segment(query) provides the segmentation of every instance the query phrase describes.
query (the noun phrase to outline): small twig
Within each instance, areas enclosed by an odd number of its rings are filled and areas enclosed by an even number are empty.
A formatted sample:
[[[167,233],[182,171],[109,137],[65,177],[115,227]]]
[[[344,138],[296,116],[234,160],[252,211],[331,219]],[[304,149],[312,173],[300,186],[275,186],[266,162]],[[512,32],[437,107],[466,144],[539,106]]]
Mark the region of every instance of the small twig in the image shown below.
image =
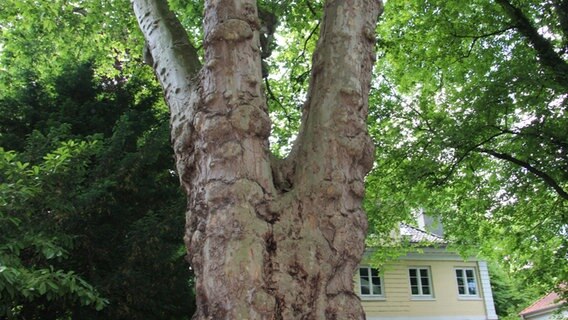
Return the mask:
[[[277,98],[271,89],[269,82],[267,77],[264,78],[265,82],[266,90],[269,96],[269,99],[275,101],[280,107],[284,113],[285,116],[289,123],[292,123],[292,119],[287,110]]]
[[[316,25],[311,31],[308,36],[305,40],[303,44],[303,48],[301,54],[296,57],[292,62],[292,66],[298,65],[298,61],[303,58],[305,58],[306,53],[307,51],[307,47],[308,43],[315,33],[318,28],[319,28],[321,21],[318,21]],[[306,72],[302,73],[300,76],[296,77],[296,80],[301,80],[300,77],[304,77],[307,72],[308,74],[311,70],[311,68]]]
[[[512,25],[514,26],[508,26],[502,29],[482,34],[476,35],[465,35],[461,34],[451,33],[452,36],[459,38],[466,38],[479,39],[493,36],[501,34],[505,32],[516,28],[516,26]]]
[[[499,132],[494,134],[480,142],[469,148],[460,156],[456,158],[450,167],[446,172],[443,178],[439,179],[438,178],[434,185],[441,185],[447,182],[454,173],[460,163],[470,154],[477,149],[478,150],[483,145],[489,142],[499,136],[507,134],[503,132]]]
[[[316,25],[310,32],[308,36],[305,40],[303,44],[303,48],[301,53],[296,59],[295,58],[293,62],[295,65],[300,58],[305,58],[305,55],[307,51],[307,46],[309,41],[315,33],[318,28],[319,28],[321,21],[318,21]]]
[[[459,60],[464,59],[470,57],[475,45],[480,39],[495,36],[501,34],[510,30],[514,29],[516,26],[509,26],[502,29],[487,33],[476,35],[464,35],[455,33],[451,33],[451,35],[457,38],[468,38],[472,39],[471,43],[468,50],[466,54],[462,56]]]
[[[305,2],[309,10],[315,18],[316,17],[317,17],[316,11],[315,11],[310,2],[310,0],[306,0]]]

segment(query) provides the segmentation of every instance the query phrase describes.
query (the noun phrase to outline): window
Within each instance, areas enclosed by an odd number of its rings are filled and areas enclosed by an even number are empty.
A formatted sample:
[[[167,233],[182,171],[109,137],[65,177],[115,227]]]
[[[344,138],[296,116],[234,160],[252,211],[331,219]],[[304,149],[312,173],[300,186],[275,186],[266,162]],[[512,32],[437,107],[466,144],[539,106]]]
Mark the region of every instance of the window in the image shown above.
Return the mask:
[[[430,273],[430,269],[427,267],[413,267],[409,269],[409,274],[411,293],[413,297],[433,297],[431,280]]]
[[[478,291],[476,277],[475,275],[476,273],[474,268],[456,268],[455,270],[457,282],[458,292],[459,296],[478,297]]]
[[[361,297],[381,297],[384,295],[383,292],[382,280],[379,273],[378,269],[373,268],[369,267],[359,267],[359,290]]]

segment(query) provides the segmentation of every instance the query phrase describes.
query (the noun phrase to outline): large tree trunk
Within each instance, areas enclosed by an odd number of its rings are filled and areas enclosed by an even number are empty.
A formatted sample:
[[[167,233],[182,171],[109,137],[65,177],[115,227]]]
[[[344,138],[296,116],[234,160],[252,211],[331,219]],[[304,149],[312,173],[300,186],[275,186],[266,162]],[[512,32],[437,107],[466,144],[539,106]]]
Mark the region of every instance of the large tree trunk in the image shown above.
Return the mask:
[[[180,25],[163,0],[134,0],[134,10],[147,41],[156,74],[164,88],[166,100],[171,110],[172,140],[181,182],[188,195],[186,239],[191,265],[195,271],[198,310],[193,319],[364,319],[358,297],[353,292],[352,277],[363,252],[367,223],[360,204],[364,193],[364,177],[373,164],[373,146],[365,127],[371,72],[374,60],[374,29],[382,5],[376,0],[327,1],[318,46],[314,55],[310,89],[304,108],[301,131],[289,157],[281,161],[271,157],[268,145],[270,123],[262,85],[257,10],[255,0],[210,0],[205,3],[204,26],[204,67],[200,67],[195,50]]]

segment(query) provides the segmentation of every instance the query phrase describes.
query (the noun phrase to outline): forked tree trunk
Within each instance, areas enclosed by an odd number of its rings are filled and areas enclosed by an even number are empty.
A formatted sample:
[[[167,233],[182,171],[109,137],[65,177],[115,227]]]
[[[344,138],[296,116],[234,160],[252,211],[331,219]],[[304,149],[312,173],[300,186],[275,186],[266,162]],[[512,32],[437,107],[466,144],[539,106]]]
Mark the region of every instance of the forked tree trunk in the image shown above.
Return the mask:
[[[326,2],[320,37],[314,57],[308,98],[304,106],[301,130],[290,155],[281,161],[271,157],[268,144],[270,123],[262,85],[257,10],[255,0],[206,0],[204,18],[204,67],[199,66],[197,54],[178,21],[163,0],[134,0],[134,10],[147,42],[155,72],[165,90],[165,97],[171,111],[171,132],[180,180],[188,195],[186,239],[190,261],[196,275],[197,307],[196,319],[365,319],[360,303],[353,291],[352,277],[363,252],[367,223],[360,204],[364,193],[364,177],[373,164],[373,144],[367,133],[366,120],[371,72],[374,60],[375,25],[382,6],[378,0],[338,0]]]

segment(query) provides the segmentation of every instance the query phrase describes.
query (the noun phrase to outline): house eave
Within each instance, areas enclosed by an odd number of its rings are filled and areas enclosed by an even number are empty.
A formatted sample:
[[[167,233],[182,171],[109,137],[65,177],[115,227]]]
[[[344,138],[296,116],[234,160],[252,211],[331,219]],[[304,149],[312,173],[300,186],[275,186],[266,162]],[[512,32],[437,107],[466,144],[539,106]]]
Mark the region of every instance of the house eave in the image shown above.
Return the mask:
[[[455,261],[481,261],[483,260],[473,256],[467,257],[465,258],[456,252],[450,250],[445,246],[437,246],[425,247],[419,246],[421,247],[412,247],[413,250],[401,254],[397,259],[408,260],[414,260]],[[367,248],[365,252],[365,256],[368,257],[372,256],[375,251],[381,248]]]
[[[519,314],[524,320],[526,316],[530,317],[543,315],[549,313],[554,310],[562,308],[566,303],[558,303],[540,309]]]

